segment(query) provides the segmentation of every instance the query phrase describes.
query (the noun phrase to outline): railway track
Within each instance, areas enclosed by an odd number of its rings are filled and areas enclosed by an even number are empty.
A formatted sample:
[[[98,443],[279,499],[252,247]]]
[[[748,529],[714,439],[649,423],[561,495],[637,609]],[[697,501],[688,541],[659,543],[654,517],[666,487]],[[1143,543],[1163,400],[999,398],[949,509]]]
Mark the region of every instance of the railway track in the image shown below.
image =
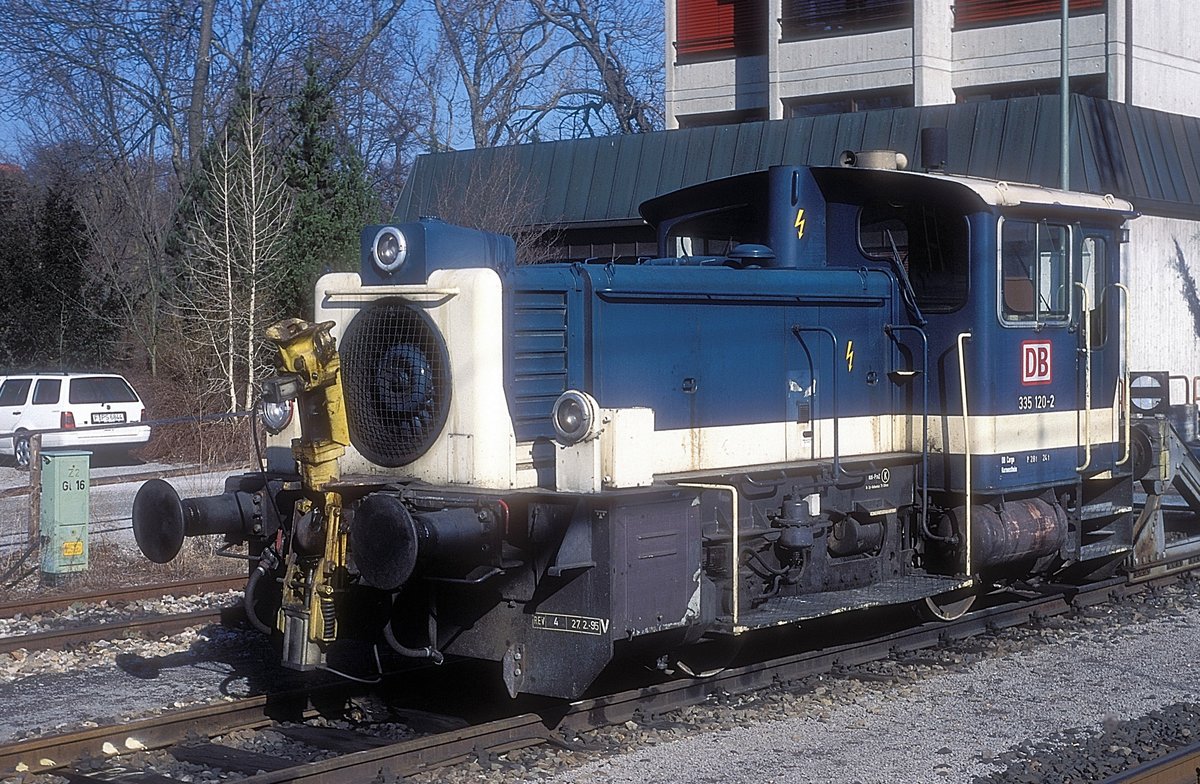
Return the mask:
[[[104,639],[115,639],[135,635],[150,637],[176,633],[190,627],[219,623],[234,624],[244,619],[244,611],[238,606],[203,609],[192,612],[106,620],[95,623],[83,623],[64,628],[0,638],[0,654],[21,649],[28,651],[48,650]],[[77,594],[30,602],[11,602],[0,605],[0,618],[12,618],[19,613],[27,616],[43,613],[60,612],[78,603],[97,604],[104,602],[114,603],[240,589],[246,580],[240,577],[207,578],[87,594]]]
[[[1102,784],[1196,784],[1200,779],[1200,742],[1180,749],[1157,760],[1134,767],[1117,776],[1106,779]]]
[[[111,589],[107,591],[67,594],[39,599],[23,599],[0,603],[0,618],[11,618],[18,614],[27,615],[61,611],[80,603],[93,604],[123,602],[157,598],[165,596],[180,596],[199,593],[223,591],[242,588],[246,580],[245,575],[205,577],[173,582]]]
[[[959,640],[1127,596],[1173,578],[1135,585],[1116,579],[1080,589],[1065,589],[1014,605],[1008,604],[979,610],[951,623],[926,623],[867,641],[859,641],[732,668],[705,679],[677,680],[618,691],[599,697],[508,715],[395,743],[347,730],[275,725],[263,715],[268,702],[289,703],[288,720],[297,721],[312,711],[311,695],[280,695],[223,706],[217,705],[127,726],[97,729],[0,747],[0,775],[15,770],[70,772],[72,780],[83,781],[69,765],[81,756],[101,757],[125,750],[147,748],[167,749],[178,759],[249,776],[244,781],[262,784],[281,782],[369,782],[381,775],[407,775],[443,765],[545,743],[573,746],[571,738],[582,731],[655,716],[711,699],[713,695],[734,696],[772,687],[801,688],[809,677],[848,669],[896,654],[931,648],[944,641]],[[185,742],[188,733],[217,737],[237,728],[268,728],[334,756],[318,762],[293,763],[209,742]],[[276,705],[271,714],[277,720],[283,715]]]

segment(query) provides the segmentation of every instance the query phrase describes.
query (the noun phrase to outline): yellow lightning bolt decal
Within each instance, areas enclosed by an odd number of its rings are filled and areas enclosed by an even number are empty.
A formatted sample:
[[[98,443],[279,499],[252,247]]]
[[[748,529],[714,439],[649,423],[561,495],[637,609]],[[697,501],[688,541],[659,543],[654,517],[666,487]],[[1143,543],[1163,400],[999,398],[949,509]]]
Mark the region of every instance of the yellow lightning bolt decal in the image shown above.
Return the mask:
[[[797,238],[799,239],[803,237],[805,226],[804,208],[799,208],[796,215],[795,224],[794,224],[797,231]]]
[[[847,344],[845,357],[848,365],[848,372],[852,372],[854,356],[853,341],[849,340]]]

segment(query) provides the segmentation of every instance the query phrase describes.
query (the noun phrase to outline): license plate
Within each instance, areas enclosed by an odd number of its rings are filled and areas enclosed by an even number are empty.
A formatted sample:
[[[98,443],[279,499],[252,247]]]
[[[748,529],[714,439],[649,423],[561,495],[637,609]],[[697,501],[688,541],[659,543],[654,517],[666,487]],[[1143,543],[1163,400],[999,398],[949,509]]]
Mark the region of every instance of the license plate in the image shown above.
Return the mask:
[[[127,420],[124,412],[101,412],[99,413],[93,413],[91,420],[93,424],[104,424],[123,423]]]

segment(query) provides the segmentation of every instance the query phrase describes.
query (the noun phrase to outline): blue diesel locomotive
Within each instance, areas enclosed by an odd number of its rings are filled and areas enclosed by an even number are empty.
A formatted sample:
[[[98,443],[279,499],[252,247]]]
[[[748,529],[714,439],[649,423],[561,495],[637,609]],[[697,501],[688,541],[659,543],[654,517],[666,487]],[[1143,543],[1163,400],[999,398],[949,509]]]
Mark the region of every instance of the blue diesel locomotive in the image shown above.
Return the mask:
[[[976,595],[1005,581],[1080,580],[1114,571],[1133,547],[1123,286],[1118,261],[1132,207],[1118,199],[906,169],[896,153],[871,151],[832,167],[783,166],[704,183],[652,199],[640,211],[659,237],[657,259],[517,266],[512,239],[429,220],[364,230],[361,272],[326,275],[317,283],[315,322],[283,321],[267,333],[279,348],[279,373],[263,386],[263,420],[277,436],[258,471],[230,478],[219,496],[183,499],[164,481],[148,482],[135,500],[134,528],[145,555],[159,563],[174,558],[186,536],[217,533],[248,545],[254,567],[246,590],[251,619],[280,642],[286,666],[322,668],[340,640],[385,644],[403,655],[437,661],[449,655],[496,661],[509,692],[575,698],[617,656],[630,652],[661,654],[872,606],[912,604],[943,618],[962,612]]]

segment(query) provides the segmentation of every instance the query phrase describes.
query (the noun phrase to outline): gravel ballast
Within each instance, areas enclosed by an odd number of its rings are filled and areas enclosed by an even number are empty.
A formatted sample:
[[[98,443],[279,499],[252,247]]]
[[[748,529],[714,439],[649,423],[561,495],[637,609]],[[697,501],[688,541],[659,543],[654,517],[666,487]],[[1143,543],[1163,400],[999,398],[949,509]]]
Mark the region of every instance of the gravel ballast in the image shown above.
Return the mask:
[[[665,715],[567,738],[565,743],[479,757],[467,764],[407,777],[406,782],[665,782],[732,784],[740,782],[976,782],[980,783],[1099,781],[1114,772],[1200,739],[1200,669],[1191,665],[1200,639],[1200,583],[1188,581],[1143,596],[1075,612],[1070,616],[896,657],[752,695],[716,695],[709,702]],[[176,707],[283,687],[285,680],[259,635],[209,627],[158,640],[123,640],[23,663],[0,679],[0,698],[6,706],[0,733],[6,739],[148,715]],[[252,747],[280,742],[269,736],[243,739]],[[404,738],[408,731],[400,727],[379,734]],[[384,708],[366,724],[389,721]]]
[[[1200,738],[1196,703],[1200,701],[1200,669],[1192,665],[1200,640],[1200,600],[1193,582],[1142,601],[1094,608],[1073,619],[1053,621],[1038,629],[1014,629],[983,641],[966,641],[937,654],[946,664],[894,664],[895,683],[841,678],[818,685],[808,695],[774,697],[748,724],[726,708],[727,726],[717,731],[689,731],[681,739],[604,756],[552,778],[556,784],[591,782],[701,782],[708,784],[743,782],[1011,782],[1097,781],[1121,769]]]

